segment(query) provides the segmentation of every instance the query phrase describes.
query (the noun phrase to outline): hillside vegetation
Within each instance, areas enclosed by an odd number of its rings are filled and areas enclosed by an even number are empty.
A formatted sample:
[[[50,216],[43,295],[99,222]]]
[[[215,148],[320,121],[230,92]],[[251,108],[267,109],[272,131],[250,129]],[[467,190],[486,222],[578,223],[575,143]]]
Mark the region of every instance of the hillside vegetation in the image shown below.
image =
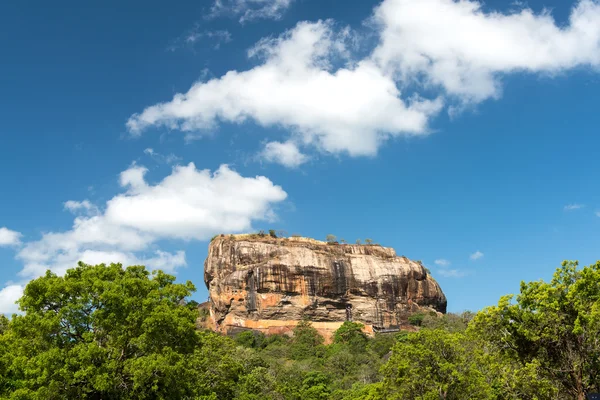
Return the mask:
[[[584,399],[587,393],[600,391],[600,263],[581,268],[574,262],[564,262],[550,282],[522,283],[519,295],[502,297],[497,304],[476,314],[416,315],[410,322],[420,326],[419,332],[365,336],[359,323],[347,322],[335,333],[333,343],[326,346],[309,321],[303,321],[295,328],[293,337],[264,335],[249,331],[230,337],[196,329],[198,310],[194,303],[186,301],[195,289],[192,283],[177,284],[174,277],[159,271],[151,273],[141,266],[123,267],[117,264],[92,266],[81,264],[60,277],[50,273],[29,283],[19,303],[22,314],[8,319],[0,316],[0,399],[11,399],[313,399]]]

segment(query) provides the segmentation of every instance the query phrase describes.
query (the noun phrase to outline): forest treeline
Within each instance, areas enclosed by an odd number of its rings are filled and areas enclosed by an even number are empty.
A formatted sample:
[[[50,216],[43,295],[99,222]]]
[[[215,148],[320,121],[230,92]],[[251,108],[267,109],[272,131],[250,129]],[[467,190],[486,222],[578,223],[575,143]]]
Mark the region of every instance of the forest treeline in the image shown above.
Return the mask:
[[[564,262],[549,282],[522,282],[519,295],[502,297],[496,305],[473,314],[422,315],[411,320],[420,326],[419,332],[364,336],[359,323],[345,322],[335,333],[332,344],[327,345],[307,320],[295,327],[293,337],[246,332],[230,337],[197,329],[198,307],[187,300],[195,289],[192,283],[176,283],[174,277],[160,271],[150,272],[140,265],[124,268],[117,264],[92,266],[81,264],[61,277],[50,272],[28,284],[19,303],[22,313],[9,319],[0,316],[0,399],[240,399],[248,400],[285,399],[331,399],[335,400],[374,399],[585,399],[587,394],[600,391],[600,263],[581,268],[574,262]]]

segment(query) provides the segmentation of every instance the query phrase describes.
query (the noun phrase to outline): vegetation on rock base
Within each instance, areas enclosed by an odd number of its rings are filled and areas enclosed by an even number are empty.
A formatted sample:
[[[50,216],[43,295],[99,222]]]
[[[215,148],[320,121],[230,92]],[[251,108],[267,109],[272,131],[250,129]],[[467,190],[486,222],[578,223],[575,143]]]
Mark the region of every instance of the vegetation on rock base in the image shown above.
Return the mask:
[[[421,314],[414,318],[420,327],[415,333],[378,334],[370,338],[363,333],[361,324],[347,321],[335,332],[332,344],[327,345],[307,320],[297,325],[292,338],[280,335],[266,336],[250,330],[229,338],[212,332],[196,330],[194,325],[199,315],[197,304],[184,301],[194,290],[192,283],[176,284],[172,276],[160,272],[150,273],[142,266],[123,268],[119,264],[91,266],[82,264],[60,277],[50,273],[29,283],[19,303],[22,313],[9,320],[0,316],[0,399],[274,399],[325,399],[342,400],[365,399],[585,399],[586,394],[600,389],[600,263],[579,269],[575,262],[565,262],[550,282],[522,283],[519,295],[502,297],[497,305],[476,313],[450,314],[443,316]]]

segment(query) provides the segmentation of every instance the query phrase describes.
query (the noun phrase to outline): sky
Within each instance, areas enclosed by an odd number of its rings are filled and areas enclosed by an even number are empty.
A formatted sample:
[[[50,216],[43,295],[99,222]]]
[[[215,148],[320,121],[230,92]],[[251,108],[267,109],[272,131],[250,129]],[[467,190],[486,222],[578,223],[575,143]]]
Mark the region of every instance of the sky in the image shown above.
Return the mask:
[[[600,194],[597,153],[600,143],[600,2],[552,0],[519,2],[460,0],[292,0],[98,1],[86,2],[65,0],[57,4],[44,1],[1,2],[0,132],[0,313],[12,314],[26,283],[50,270],[60,275],[78,262],[140,264],[174,273],[179,281],[191,280],[198,287],[194,299],[205,302],[208,295],[202,278],[209,239],[216,234],[275,229],[323,240],[329,233],[349,242],[369,238],[427,266],[448,297],[448,311],[477,310],[496,303],[502,295],[518,292],[520,281],[548,280],[563,260],[579,260],[583,266],[600,259]]]

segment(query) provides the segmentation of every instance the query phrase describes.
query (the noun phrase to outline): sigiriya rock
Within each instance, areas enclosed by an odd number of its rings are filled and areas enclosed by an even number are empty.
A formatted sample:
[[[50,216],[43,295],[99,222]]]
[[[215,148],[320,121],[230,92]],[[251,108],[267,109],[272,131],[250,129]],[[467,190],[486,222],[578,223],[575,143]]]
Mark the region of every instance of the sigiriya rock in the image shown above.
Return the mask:
[[[290,332],[299,321],[307,318],[321,334],[328,338],[346,319],[364,324],[366,333],[407,328],[407,317],[416,312],[446,313],[447,300],[439,285],[421,264],[402,256],[397,256],[394,249],[375,245],[357,245],[329,243],[302,237],[280,238],[255,235],[219,235],[211,241],[205,265],[204,279],[209,291],[209,318],[207,322],[210,328],[227,334],[249,329],[261,331],[268,334]]]

